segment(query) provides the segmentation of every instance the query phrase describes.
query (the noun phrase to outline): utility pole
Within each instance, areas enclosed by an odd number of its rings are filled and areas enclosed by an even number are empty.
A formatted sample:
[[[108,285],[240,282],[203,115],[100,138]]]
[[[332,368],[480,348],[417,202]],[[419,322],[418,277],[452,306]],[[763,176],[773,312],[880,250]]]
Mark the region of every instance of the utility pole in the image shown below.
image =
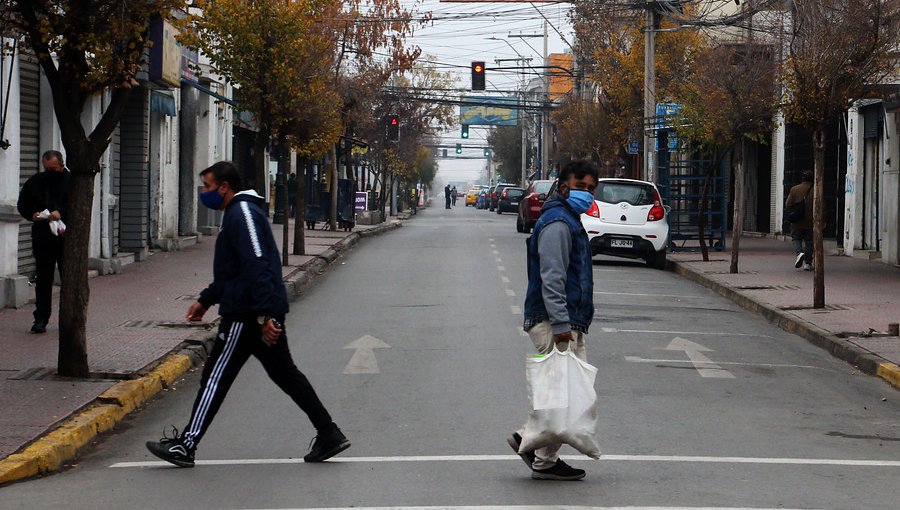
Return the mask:
[[[543,44],[544,78],[544,107],[541,114],[542,121],[541,124],[542,131],[541,142],[541,171],[540,175],[544,178],[549,178],[550,172],[549,166],[550,138],[551,134],[550,123],[550,82],[548,44],[548,24],[545,19],[543,26]]]
[[[655,0],[648,0],[646,13],[645,44],[644,93],[643,146],[644,151],[643,176],[645,181],[656,182],[656,158],[653,131],[653,124],[655,120],[656,99],[655,86],[656,77],[655,68],[655,31],[657,22]]]

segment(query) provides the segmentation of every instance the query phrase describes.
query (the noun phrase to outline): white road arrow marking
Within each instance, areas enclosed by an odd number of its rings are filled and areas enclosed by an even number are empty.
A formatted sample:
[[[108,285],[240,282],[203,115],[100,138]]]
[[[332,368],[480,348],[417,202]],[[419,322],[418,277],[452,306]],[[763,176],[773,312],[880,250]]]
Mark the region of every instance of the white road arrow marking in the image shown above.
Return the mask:
[[[673,351],[684,351],[700,375],[706,378],[734,378],[733,374],[722,368],[704,355],[703,352],[713,352],[711,349],[686,339],[677,336],[666,348],[666,350]]]
[[[351,349],[355,350],[354,354],[343,371],[344,374],[371,374],[380,373],[380,371],[374,351],[374,349],[383,349],[392,347],[379,339],[369,335],[365,335],[347,345],[342,349]]]

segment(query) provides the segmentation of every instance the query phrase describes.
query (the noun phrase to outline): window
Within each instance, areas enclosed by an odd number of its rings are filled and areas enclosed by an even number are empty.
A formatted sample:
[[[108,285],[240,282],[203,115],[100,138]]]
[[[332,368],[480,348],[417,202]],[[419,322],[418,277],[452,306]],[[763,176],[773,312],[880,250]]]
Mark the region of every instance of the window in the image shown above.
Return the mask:
[[[624,202],[630,205],[635,206],[653,205],[655,197],[653,187],[649,185],[637,183],[605,182],[600,182],[595,192],[595,198],[602,202],[610,204],[616,204]]]

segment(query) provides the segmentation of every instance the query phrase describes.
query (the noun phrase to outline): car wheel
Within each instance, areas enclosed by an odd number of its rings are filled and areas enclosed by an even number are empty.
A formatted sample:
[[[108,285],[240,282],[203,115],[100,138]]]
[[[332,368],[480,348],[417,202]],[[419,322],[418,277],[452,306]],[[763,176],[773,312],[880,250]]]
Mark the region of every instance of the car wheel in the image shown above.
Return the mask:
[[[516,225],[516,229],[518,233],[524,233],[524,225],[520,218],[517,217]]]
[[[647,265],[655,269],[662,270],[666,270],[666,262],[667,250],[663,248],[663,250],[656,252],[647,259]]]

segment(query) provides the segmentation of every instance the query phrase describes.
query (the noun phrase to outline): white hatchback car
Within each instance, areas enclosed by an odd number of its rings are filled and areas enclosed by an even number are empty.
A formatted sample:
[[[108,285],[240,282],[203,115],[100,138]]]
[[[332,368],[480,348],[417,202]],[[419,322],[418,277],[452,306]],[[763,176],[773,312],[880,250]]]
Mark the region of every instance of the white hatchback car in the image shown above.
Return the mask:
[[[669,238],[669,227],[667,219],[667,208],[663,206],[659,192],[654,183],[643,181],[626,179],[602,178],[598,182],[594,195],[595,203],[581,218],[584,227],[588,234],[593,256],[598,254],[644,259],[649,266],[665,270],[667,249]]]

